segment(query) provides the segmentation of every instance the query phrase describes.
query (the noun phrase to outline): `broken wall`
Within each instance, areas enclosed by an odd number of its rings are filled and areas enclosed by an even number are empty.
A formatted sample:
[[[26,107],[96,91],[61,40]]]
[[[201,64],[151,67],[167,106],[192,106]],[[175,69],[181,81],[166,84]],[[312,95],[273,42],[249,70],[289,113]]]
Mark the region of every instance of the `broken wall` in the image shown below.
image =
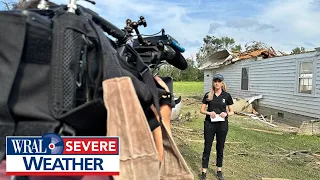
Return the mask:
[[[315,119],[314,118],[288,112],[273,108],[266,107],[262,105],[259,105],[259,106],[257,109],[258,112],[262,114],[267,116],[268,120],[272,114],[272,119],[277,122],[284,123],[291,126],[296,127],[300,127],[303,121],[307,121]]]
[[[253,103],[249,104],[245,99],[239,98],[235,98],[233,99],[234,105],[233,103],[234,112],[238,112],[253,113],[257,110],[255,110],[255,105],[256,101]]]

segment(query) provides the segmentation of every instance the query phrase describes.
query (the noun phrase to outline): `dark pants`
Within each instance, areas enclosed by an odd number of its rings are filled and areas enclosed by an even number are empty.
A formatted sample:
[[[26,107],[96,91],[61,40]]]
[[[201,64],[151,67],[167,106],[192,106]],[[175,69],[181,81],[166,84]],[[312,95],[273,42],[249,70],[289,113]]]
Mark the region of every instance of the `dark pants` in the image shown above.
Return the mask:
[[[226,138],[228,131],[228,121],[222,122],[213,122],[213,123],[206,120],[205,119],[204,126],[204,141],[205,139],[204,145],[204,149],[202,159],[202,167],[204,168],[208,168],[208,165],[213,142],[214,138],[215,135],[216,137],[216,166],[218,167],[222,167],[224,146]]]

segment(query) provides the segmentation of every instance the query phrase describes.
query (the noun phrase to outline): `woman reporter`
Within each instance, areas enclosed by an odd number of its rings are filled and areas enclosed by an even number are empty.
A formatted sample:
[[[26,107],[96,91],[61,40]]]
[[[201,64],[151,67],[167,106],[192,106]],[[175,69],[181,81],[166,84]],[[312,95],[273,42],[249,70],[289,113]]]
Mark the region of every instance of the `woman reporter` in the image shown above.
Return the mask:
[[[234,114],[232,104],[233,106],[233,101],[231,95],[226,92],[226,85],[223,81],[224,79],[222,75],[216,74],[213,79],[212,84],[211,90],[204,95],[200,112],[206,115],[204,122],[204,147],[202,159],[202,171],[201,180],[206,180],[206,172],[208,167],[209,159],[213,141],[216,135],[216,154],[217,178],[220,180],[224,179],[222,174],[223,154],[225,142],[228,131],[228,117]]]

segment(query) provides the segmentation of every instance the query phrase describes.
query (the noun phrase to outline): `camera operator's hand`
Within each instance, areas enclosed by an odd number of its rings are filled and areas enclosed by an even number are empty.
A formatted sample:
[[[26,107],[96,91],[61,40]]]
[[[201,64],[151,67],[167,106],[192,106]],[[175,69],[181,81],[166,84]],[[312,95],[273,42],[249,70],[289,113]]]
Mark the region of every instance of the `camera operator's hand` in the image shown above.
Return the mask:
[[[162,79],[158,76],[154,76],[154,78],[161,87],[165,89],[165,91],[170,92],[169,88],[168,87]],[[164,98],[166,98],[166,96],[161,96]]]
[[[162,119],[166,126],[170,134],[171,134],[170,124],[171,118],[171,114],[172,110],[171,105],[167,104],[164,104],[160,106],[160,111],[162,118]],[[164,81],[159,77],[158,76],[154,76],[154,78],[160,86],[164,88],[166,90],[164,91],[170,92],[169,88],[168,87]],[[161,97],[164,98],[168,98],[165,96]]]
[[[171,110],[172,112],[171,106],[167,104],[164,104],[160,106],[160,111],[162,118],[163,122],[167,128],[167,129],[171,135],[170,125],[171,115]],[[163,149],[162,132],[161,128],[160,126],[155,129],[154,128],[153,134],[155,141],[155,143],[159,153],[159,161],[162,162],[163,154]],[[154,78],[160,86],[164,88],[166,90],[164,91],[170,92],[168,87],[165,83],[160,77],[156,76]],[[159,116],[153,104],[151,107],[151,108],[154,113],[155,114],[158,121],[160,121]],[[167,97],[162,97],[165,98]]]

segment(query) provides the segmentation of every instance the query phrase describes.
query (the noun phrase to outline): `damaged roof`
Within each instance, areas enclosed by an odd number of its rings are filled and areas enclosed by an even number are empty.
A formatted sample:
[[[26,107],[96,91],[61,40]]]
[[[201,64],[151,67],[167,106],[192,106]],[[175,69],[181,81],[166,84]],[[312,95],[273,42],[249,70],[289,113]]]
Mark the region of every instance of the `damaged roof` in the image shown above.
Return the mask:
[[[277,54],[276,53],[269,50],[263,49],[259,49],[261,50],[257,50],[249,52],[243,52],[236,54],[237,59],[239,60],[250,59],[250,58],[262,56],[264,58],[269,58],[277,56]]]
[[[201,70],[208,69],[215,69],[224,66],[228,65],[235,62],[249,59],[254,58],[260,57],[263,59],[271,58],[276,57],[283,56],[296,55],[294,54],[286,54],[279,51],[280,55],[277,54],[275,50],[271,47],[270,48],[256,49],[251,50],[243,52],[231,52],[225,49],[221,51],[219,51],[213,54],[203,63],[202,67],[198,68]],[[300,54],[311,52],[314,52],[314,50],[312,51],[307,51],[299,53]],[[315,48],[315,52],[316,51],[320,52],[320,46],[319,48]]]
[[[248,59],[257,57],[261,57],[265,59],[265,58],[276,57],[277,55],[274,50],[262,49],[250,51],[236,53],[232,53],[225,49],[226,50],[219,51],[211,55],[208,59],[203,65],[203,66],[198,69],[211,69],[218,68],[222,66],[230,64],[234,62]]]

